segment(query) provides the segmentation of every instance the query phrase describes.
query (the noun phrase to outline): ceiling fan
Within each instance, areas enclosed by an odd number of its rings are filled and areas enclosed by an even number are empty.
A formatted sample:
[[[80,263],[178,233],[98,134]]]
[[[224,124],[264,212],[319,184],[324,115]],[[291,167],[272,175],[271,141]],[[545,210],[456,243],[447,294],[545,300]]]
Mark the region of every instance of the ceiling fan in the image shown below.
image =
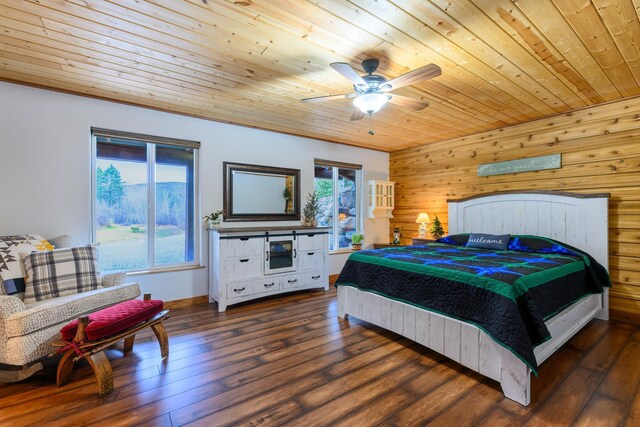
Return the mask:
[[[377,69],[380,62],[376,59],[367,59],[362,62],[362,66],[367,75],[363,76],[359,75],[349,64],[341,62],[331,63],[332,68],[353,83],[354,93],[324,96],[302,99],[301,101],[307,103],[346,98],[354,98],[353,103],[355,107],[350,118],[353,121],[362,119],[365,114],[371,115],[381,109],[388,101],[403,107],[410,108],[418,112],[428,106],[429,102],[394,94],[388,92],[405,86],[439,76],[442,72],[440,67],[434,64],[429,64],[401,75],[393,79],[389,80],[380,75],[373,74]]]

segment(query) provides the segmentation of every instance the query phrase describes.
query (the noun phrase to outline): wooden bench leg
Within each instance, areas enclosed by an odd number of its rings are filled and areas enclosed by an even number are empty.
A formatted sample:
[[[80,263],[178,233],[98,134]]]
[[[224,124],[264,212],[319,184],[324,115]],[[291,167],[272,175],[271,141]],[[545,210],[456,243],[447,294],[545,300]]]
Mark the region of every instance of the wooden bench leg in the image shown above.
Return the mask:
[[[167,357],[169,353],[169,349],[168,336],[165,328],[162,323],[158,323],[151,326],[152,329],[159,343],[161,351],[161,354],[163,358]]]
[[[126,338],[125,337],[123,350],[125,354],[126,354],[132,351],[133,349],[135,338],[135,334],[134,334],[130,336]]]
[[[98,382],[99,390],[99,394],[101,398],[110,394],[114,389],[113,372],[109,361],[103,351],[98,352],[86,357],[93,370]]]
[[[56,383],[59,388],[64,385],[70,381],[74,365],[74,361],[73,360],[76,354],[74,350],[72,349],[66,352],[63,356],[58,365],[57,370],[57,376]]]

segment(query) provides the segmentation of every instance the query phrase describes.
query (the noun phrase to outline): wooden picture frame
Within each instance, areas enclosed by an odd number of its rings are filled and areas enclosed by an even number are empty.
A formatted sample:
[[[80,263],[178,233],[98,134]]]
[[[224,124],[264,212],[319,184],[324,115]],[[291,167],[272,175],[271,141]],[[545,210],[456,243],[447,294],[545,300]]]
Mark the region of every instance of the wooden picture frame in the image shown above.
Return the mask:
[[[287,221],[300,220],[301,216],[300,183],[300,169],[295,169],[228,162],[223,162],[223,208],[225,213],[224,222],[257,221]],[[266,208],[262,211],[259,197],[264,196],[265,192],[258,191],[254,188],[240,187],[238,176],[252,176],[259,180],[264,176],[264,181],[282,178],[283,183],[280,190],[275,189],[275,194],[270,201],[269,206],[280,203],[285,208],[279,213],[276,209]],[[251,205],[240,208],[238,204],[239,195],[246,196],[255,196],[247,203]],[[285,199],[282,194],[286,186],[288,189],[291,200]],[[257,191],[251,194],[238,194],[242,192]],[[279,201],[272,199],[280,197]]]

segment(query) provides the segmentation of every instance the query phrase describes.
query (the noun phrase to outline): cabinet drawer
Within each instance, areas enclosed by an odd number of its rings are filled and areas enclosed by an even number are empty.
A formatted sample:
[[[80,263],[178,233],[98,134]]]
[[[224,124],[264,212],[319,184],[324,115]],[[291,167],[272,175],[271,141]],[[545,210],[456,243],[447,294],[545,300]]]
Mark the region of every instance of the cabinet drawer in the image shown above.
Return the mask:
[[[303,271],[306,270],[316,270],[324,268],[324,253],[320,249],[315,251],[299,252],[298,255],[298,269]]]
[[[227,283],[227,298],[231,299],[252,294],[253,292],[252,288],[250,283],[246,282],[237,282],[233,283]]]
[[[314,286],[321,287],[325,285],[327,281],[325,275],[323,271],[315,271],[304,274],[304,286]]]
[[[289,274],[291,275],[286,275],[282,277],[282,285],[283,289],[297,288],[304,285],[305,274]]]
[[[258,257],[254,257],[236,258],[226,259],[223,264],[223,278],[226,280],[231,281],[258,277],[262,275],[262,256]]]
[[[310,235],[304,234],[300,234],[297,236],[298,244],[298,251],[305,251],[320,250],[324,249],[324,244],[325,234],[314,234]]]
[[[282,282],[281,277],[275,277],[266,277],[262,279],[256,280],[252,282],[253,293],[259,293],[275,291],[282,289]]]
[[[235,238],[233,239],[224,239],[220,241],[221,251],[221,257],[226,258],[261,256],[264,250],[264,238]]]

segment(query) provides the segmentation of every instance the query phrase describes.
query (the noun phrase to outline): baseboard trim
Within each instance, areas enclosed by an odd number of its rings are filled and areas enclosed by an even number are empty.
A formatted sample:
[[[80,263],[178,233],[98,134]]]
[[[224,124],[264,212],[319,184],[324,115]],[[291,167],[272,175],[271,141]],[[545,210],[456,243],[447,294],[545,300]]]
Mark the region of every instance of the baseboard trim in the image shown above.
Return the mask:
[[[626,312],[610,309],[610,319],[612,320],[639,325],[640,325],[640,314]]]
[[[192,306],[199,305],[208,304],[209,300],[207,295],[200,296],[182,299],[170,301],[166,301],[163,306],[167,309],[174,309]]]

